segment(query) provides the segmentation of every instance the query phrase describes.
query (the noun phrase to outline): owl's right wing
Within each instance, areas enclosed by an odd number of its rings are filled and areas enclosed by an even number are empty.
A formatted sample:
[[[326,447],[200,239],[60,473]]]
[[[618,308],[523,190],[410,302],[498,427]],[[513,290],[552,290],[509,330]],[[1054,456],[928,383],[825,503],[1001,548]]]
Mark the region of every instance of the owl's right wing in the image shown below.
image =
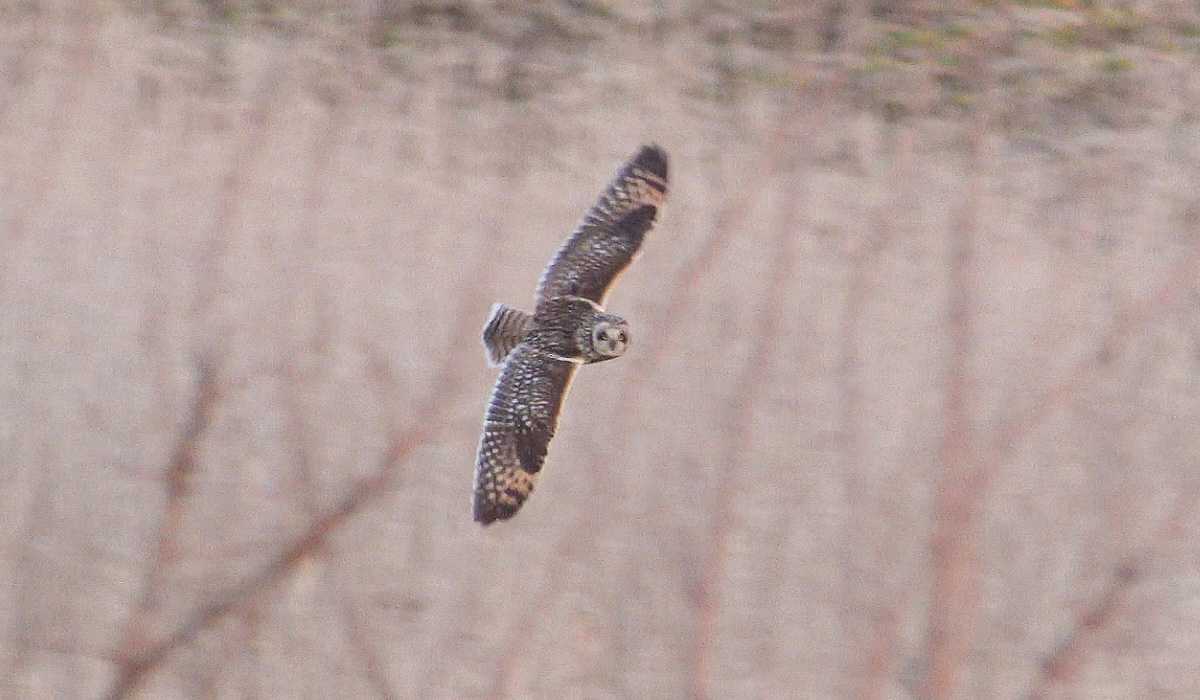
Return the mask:
[[[577,367],[575,363],[556,359],[522,342],[509,354],[494,388],[486,413],[475,466],[473,506],[474,519],[484,525],[513,516],[531,493],[547,453],[549,443],[554,434],[562,404]]]
[[[535,295],[535,306],[547,299],[559,296],[580,296],[602,305],[612,285],[633,260],[666,198],[668,178],[667,156],[664,150],[654,144],[643,147],[621,167],[605,191],[561,247],[544,272]]]

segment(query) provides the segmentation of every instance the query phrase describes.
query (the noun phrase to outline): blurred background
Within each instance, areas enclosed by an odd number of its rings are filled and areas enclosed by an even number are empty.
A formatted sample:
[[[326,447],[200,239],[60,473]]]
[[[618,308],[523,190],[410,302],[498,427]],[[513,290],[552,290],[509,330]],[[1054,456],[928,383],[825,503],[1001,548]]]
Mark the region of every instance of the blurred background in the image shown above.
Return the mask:
[[[809,3],[166,0],[5,0],[0,14],[0,696],[14,698],[1194,698],[1200,696],[1200,470],[1200,3],[1168,0],[980,2],[825,0]],[[541,268],[626,157],[650,140],[670,151],[672,190],[665,216],[607,305],[630,320],[636,342],[625,358],[580,372],[536,493],[514,520],[483,529],[471,521],[469,498],[480,420],[496,372],[486,367],[478,333],[492,302],[529,307]]]

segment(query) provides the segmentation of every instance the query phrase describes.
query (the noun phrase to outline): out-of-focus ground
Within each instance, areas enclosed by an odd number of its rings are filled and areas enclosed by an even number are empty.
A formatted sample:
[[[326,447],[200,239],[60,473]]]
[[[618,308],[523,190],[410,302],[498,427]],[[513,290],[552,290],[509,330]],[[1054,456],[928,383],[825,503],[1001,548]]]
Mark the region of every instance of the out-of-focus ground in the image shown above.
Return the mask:
[[[1200,579],[1196,546],[1200,436],[1200,11],[1194,2],[914,2],[720,3],[248,2],[0,2],[0,675],[3,697],[1186,698],[1200,697]],[[608,303],[635,327],[628,356],[580,372],[535,495],[515,520],[483,530],[470,520],[469,495],[478,428],[492,379],[477,334],[493,301],[528,305],[542,266],[625,157],[650,139],[669,149],[674,189],[663,221]]]

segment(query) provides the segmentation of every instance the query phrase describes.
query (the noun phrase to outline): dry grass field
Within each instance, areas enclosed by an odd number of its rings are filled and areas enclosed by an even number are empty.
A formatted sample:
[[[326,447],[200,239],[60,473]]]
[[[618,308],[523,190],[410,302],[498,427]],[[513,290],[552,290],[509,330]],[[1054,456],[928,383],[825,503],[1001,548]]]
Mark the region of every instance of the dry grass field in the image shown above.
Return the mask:
[[[564,0],[557,2],[257,0],[4,0],[0,6],[0,697],[13,698],[1200,698],[1200,5],[1181,1],[960,2],[840,0],[797,3]],[[478,428],[495,372],[486,366],[478,332],[493,301],[528,306],[541,268],[623,159],[648,140],[670,151],[673,192],[662,222],[608,303],[631,322],[635,341],[626,357],[580,371],[536,493],[514,520],[483,529],[471,521],[469,499]]]

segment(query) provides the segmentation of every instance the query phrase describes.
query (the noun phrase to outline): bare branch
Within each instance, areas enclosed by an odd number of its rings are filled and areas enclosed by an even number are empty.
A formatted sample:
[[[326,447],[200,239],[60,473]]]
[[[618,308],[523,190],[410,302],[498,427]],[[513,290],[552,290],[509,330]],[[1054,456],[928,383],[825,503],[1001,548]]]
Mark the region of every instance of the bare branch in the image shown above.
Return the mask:
[[[336,569],[337,562],[335,557],[327,569],[326,583],[331,597],[340,614],[342,623],[347,635],[348,640],[356,655],[370,685],[378,697],[386,699],[401,697],[391,686],[378,655],[371,646],[362,624],[356,602],[346,589],[346,585]]]
[[[782,203],[772,245],[774,254],[764,297],[770,301],[759,313],[753,350],[735,384],[741,393],[727,402],[731,412],[726,421],[728,428],[727,451],[722,461],[723,473],[717,481],[713,504],[710,508],[711,528],[699,568],[694,639],[689,658],[690,697],[698,699],[710,697],[711,668],[721,599],[720,589],[727,565],[728,543],[733,523],[732,511],[739,479],[736,473],[746,465],[745,455],[753,431],[755,398],[767,385],[766,380],[780,327],[783,310],[783,297],[772,292],[783,288],[792,272],[796,251],[798,202],[803,193],[793,192]],[[775,149],[775,174],[789,165],[790,148]],[[794,118],[797,110],[794,106],[788,109],[779,130],[780,137],[788,132],[783,125]]]
[[[20,556],[16,563],[17,576],[14,583],[14,610],[10,637],[12,659],[7,676],[10,683],[15,687],[26,667],[34,642],[31,636],[35,627],[30,621],[29,611],[32,607],[30,599],[37,586],[35,579],[33,562],[36,555],[35,544],[50,526],[52,521],[50,500],[53,492],[54,482],[49,475],[41,475],[35,482],[34,490],[23,522],[24,542]],[[15,696],[21,694],[16,686],[11,692]]]
[[[319,551],[333,532],[395,485],[398,465],[414,450],[437,433],[434,426],[426,426],[399,433],[392,441],[381,463],[371,476],[364,478],[331,510],[319,518],[299,537],[287,546],[262,569],[216,599],[194,611],[171,633],[121,664],[113,687],[107,697],[114,698],[128,697],[152,670],[157,668],[172,651],[192,641],[204,630],[236,610],[247,601],[286,578],[299,564]]]
[[[859,386],[860,356],[860,327],[865,306],[877,273],[875,263],[901,231],[895,220],[895,213],[903,201],[913,200],[900,194],[891,201],[878,204],[872,217],[875,239],[860,240],[849,254],[847,288],[841,327],[838,376],[842,407],[839,435],[844,461],[847,530],[841,565],[846,604],[852,614],[859,612],[854,589],[861,584],[861,570],[852,559],[856,552],[861,552],[867,538],[863,533],[866,523],[859,499],[871,489],[864,479],[864,454],[861,418],[863,411],[862,392]],[[869,649],[857,697],[868,699],[881,697],[892,663],[904,606],[898,606],[875,612],[869,641],[857,646]],[[906,126],[901,132],[892,134],[895,142],[894,167],[884,175],[891,181],[912,182],[912,128]],[[873,553],[882,554],[879,548],[873,548]]]
[[[198,263],[197,290],[191,311],[193,318],[203,321],[222,292],[222,265],[232,239],[241,221],[243,204],[247,199],[245,190],[263,153],[272,125],[277,100],[284,82],[290,73],[291,52],[284,52],[266,71],[254,99],[252,109],[245,118],[250,127],[244,130],[244,137],[233,152],[231,161],[223,176],[206,247]]]
[[[1111,622],[1129,595],[1130,590],[1140,577],[1141,571],[1138,565],[1131,560],[1114,567],[1100,597],[1077,617],[1071,629],[1056,648],[1042,662],[1039,677],[1034,688],[1026,696],[1031,700],[1043,698],[1051,686],[1068,680],[1073,677],[1082,663],[1086,653],[1092,642]]]
[[[32,191],[28,197],[29,205],[18,208],[8,227],[5,245],[10,247],[24,239],[28,226],[28,214],[44,212],[47,198],[59,180],[57,176],[67,142],[61,135],[68,130],[67,125],[77,117],[83,97],[83,89],[87,82],[85,78],[93,72],[97,65],[95,57],[98,32],[94,9],[85,7],[79,13],[72,13],[74,34],[66,42],[66,60],[77,78],[64,81],[55,101],[55,107],[48,111],[47,140],[41,151],[40,168],[33,174]],[[0,274],[0,284],[14,276],[7,274]],[[0,258],[0,263],[12,258],[7,255]],[[0,273],[6,272],[5,267],[0,267]]]
[[[948,322],[950,342],[943,410],[944,418],[940,458],[942,469],[934,505],[934,531],[932,541],[933,588],[928,620],[928,645],[929,671],[923,697],[947,698],[954,696],[958,672],[969,647],[972,626],[967,617],[974,604],[976,543],[973,522],[983,497],[983,493],[965,488],[976,457],[970,411],[974,396],[969,366],[974,340],[973,324],[975,288],[974,248],[979,226],[983,184],[981,180],[983,126],[981,122],[970,129],[967,193],[950,236]]]
[[[1143,545],[1127,556],[1111,570],[1106,583],[1097,599],[1077,615],[1057,646],[1043,658],[1038,672],[1026,696],[1027,700],[1041,700],[1054,687],[1071,681],[1082,667],[1097,641],[1114,621],[1118,619],[1134,587],[1143,577],[1147,569],[1162,558],[1167,547],[1181,538],[1185,518],[1192,516],[1200,505],[1200,483],[1193,483],[1190,487],[1179,493],[1169,514]]]
[[[261,615],[256,603],[252,602],[246,605],[240,617],[243,636],[242,642],[245,649],[245,671],[242,680],[242,697],[248,700],[255,700],[259,697],[258,676],[256,672],[258,664],[258,639],[261,623]]]
[[[217,377],[218,371],[211,357],[203,355],[197,359],[197,377],[195,391],[182,431],[175,444],[164,474],[165,504],[154,541],[155,549],[143,580],[141,597],[126,626],[122,639],[116,646],[117,658],[129,658],[139,653],[144,642],[146,625],[159,608],[161,589],[168,571],[178,555],[178,541],[185,511],[189,488],[189,480],[195,468],[198,444],[210,425],[214,411],[221,394]]]
[[[325,545],[329,537],[349,520],[373,505],[395,487],[402,467],[412,452],[438,435],[446,424],[444,417],[454,404],[463,384],[463,374],[455,369],[466,349],[448,355],[434,376],[428,396],[415,410],[412,428],[395,430],[373,473],[355,484],[335,506],[314,520],[305,532],[288,544],[261,569],[190,614],[171,632],[119,665],[115,681],[107,696],[114,699],[128,697],[150,673],[157,669],[173,651],[193,641],[199,634],[289,576],[299,564],[318,553]],[[469,279],[476,281],[466,291],[454,316],[458,320],[451,337],[466,337],[475,326],[477,314],[470,313],[483,305],[483,289],[492,270],[490,252],[485,246]]]
[[[213,356],[204,350],[198,360],[200,374],[196,395],[185,431],[177,443],[166,473],[167,504],[159,527],[156,552],[144,582],[142,596],[117,647],[119,656],[132,659],[143,653],[145,624],[158,606],[158,591],[166,569],[175,558],[179,530],[183,517],[188,477],[194,469],[196,444],[209,422],[218,393],[214,376]],[[240,144],[222,182],[222,189],[211,231],[208,250],[202,259],[197,295],[194,301],[194,312],[198,315],[208,312],[218,292],[217,277],[220,262],[239,214],[239,203],[244,197],[243,189],[249,168],[257,159],[264,143],[269,113],[280,82],[277,71],[270,71],[255,103],[255,110],[250,120],[257,128],[247,130],[245,143]]]

